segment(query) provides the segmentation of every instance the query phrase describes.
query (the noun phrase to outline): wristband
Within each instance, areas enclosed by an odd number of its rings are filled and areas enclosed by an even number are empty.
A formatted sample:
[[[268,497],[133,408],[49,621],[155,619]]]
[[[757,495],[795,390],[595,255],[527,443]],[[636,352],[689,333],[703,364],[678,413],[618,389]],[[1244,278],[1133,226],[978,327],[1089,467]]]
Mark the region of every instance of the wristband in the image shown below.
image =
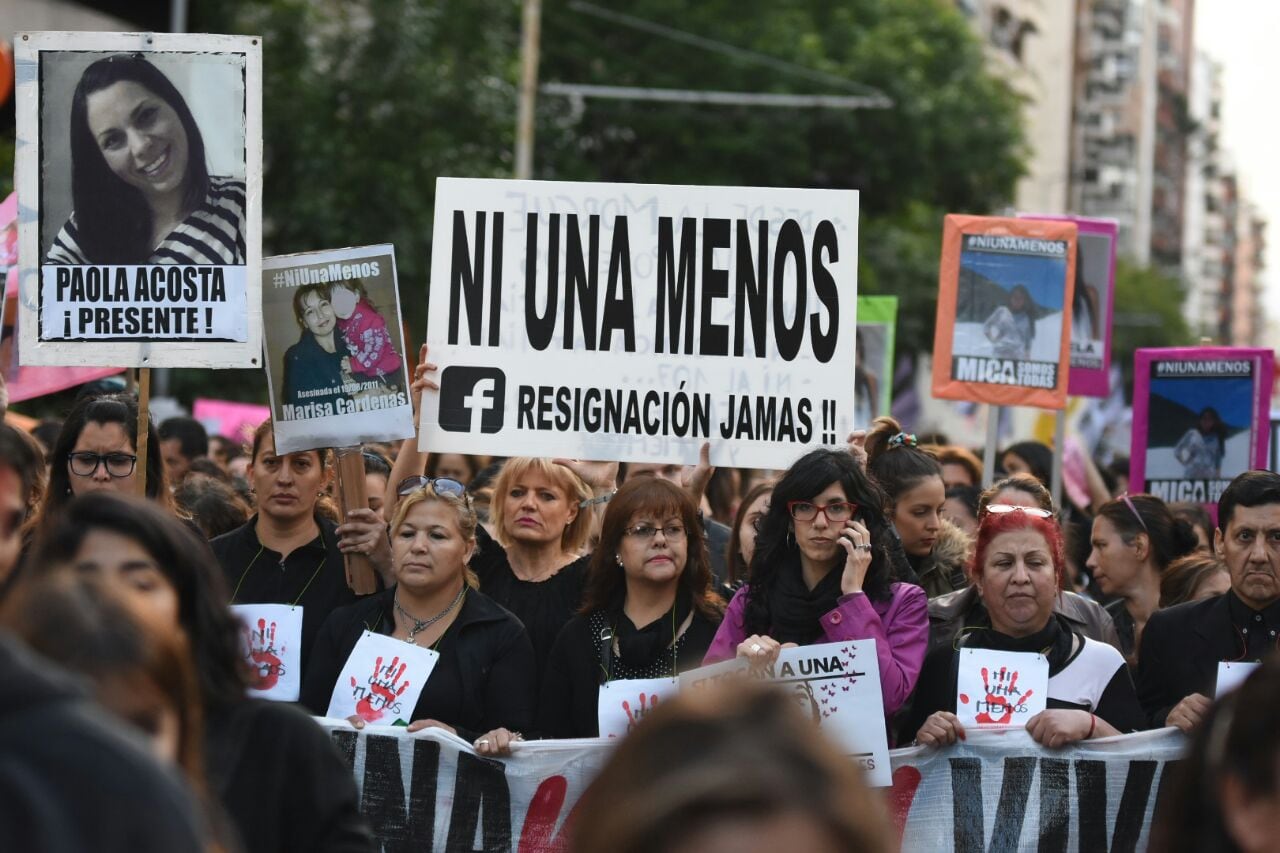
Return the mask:
[[[1090,728],[1085,738],[1086,740],[1091,738],[1095,731],[1097,719],[1095,715],[1091,712],[1090,714],[1091,718],[1091,723]]]
[[[615,491],[598,496],[580,501],[579,508],[585,508],[602,504],[608,503],[616,493]]]

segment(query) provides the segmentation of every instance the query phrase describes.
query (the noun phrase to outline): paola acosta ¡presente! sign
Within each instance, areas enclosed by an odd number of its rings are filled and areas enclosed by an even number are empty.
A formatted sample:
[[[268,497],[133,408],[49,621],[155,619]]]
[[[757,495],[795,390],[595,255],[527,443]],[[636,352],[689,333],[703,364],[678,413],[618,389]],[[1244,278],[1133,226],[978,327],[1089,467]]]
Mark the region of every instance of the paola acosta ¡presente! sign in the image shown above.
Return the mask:
[[[662,459],[693,462],[703,441],[712,440],[712,464],[781,469],[813,446],[841,443],[853,426],[858,194],[842,191],[441,179],[437,186],[427,341],[440,368],[440,392],[423,397],[422,446],[436,452],[577,457],[606,460]]]
[[[157,367],[251,367],[260,364],[262,328],[259,301],[261,190],[261,45],[257,37],[190,34],[51,32],[20,34],[15,40],[20,279],[21,363],[45,365],[102,364]]]

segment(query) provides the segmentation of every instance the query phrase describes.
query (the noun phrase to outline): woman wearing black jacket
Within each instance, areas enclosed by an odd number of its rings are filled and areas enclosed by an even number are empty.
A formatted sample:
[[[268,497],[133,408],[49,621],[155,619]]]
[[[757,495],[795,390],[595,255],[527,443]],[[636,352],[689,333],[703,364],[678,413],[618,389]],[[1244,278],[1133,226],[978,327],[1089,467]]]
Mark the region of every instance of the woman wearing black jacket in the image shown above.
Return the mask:
[[[241,643],[241,625],[225,604],[228,598],[221,571],[207,545],[182,523],[152,502],[105,493],[93,493],[73,500],[51,521],[29,563],[33,572],[48,572],[66,564],[124,597],[136,612],[160,629],[183,633],[191,647],[203,716],[205,767],[209,793],[219,801],[237,831],[245,853],[321,851],[328,853],[366,853],[374,848],[368,827],[360,814],[354,777],[325,731],[299,709],[289,704],[246,698],[248,680]]]
[[[711,572],[703,533],[692,499],[675,484],[656,478],[642,478],[624,483],[608,506],[589,570],[582,611],[565,625],[553,646],[544,676],[538,715],[538,732],[546,738],[597,737],[599,686],[610,680],[675,677],[680,671],[699,667],[722,617],[723,605],[711,590]]]
[[[532,728],[535,685],[534,651],[527,633],[518,619],[478,591],[466,563],[474,551],[477,519],[460,485],[453,480],[436,480],[400,499],[391,527],[395,587],[333,612],[321,628],[303,684],[301,702],[316,714],[324,714],[343,666],[365,630],[433,649],[441,654],[410,716],[409,732],[436,726],[473,740],[481,733],[501,727],[522,732]]]

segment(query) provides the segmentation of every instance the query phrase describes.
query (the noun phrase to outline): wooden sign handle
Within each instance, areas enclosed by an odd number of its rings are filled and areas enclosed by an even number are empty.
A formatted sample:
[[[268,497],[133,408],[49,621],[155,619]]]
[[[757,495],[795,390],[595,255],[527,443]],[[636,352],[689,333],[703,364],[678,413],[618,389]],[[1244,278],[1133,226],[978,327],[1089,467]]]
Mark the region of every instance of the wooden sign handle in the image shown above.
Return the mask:
[[[138,496],[144,499],[147,497],[147,486],[148,470],[147,461],[149,450],[149,405],[151,378],[151,368],[144,367],[139,369],[138,382],[138,411],[136,452],[138,457],[137,464],[138,475],[136,479]]]
[[[336,448],[337,464],[338,499],[341,516],[344,523],[349,510],[368,508],[365,474],[361,447]],[[372,562],[367,555],[346,553],[344,557],[348,585],[356,595],[367,595],[377,591],[377,576]]]

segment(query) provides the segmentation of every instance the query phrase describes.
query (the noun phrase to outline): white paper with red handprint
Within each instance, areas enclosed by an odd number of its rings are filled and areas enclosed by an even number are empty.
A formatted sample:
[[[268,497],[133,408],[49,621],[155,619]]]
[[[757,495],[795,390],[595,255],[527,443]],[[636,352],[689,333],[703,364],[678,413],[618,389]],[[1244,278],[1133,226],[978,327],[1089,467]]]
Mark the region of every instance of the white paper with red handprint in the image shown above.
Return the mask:
[[[409,644],[389,636],[365,631],[350,654],[334,688],[326,716],[333,718],[347,718],[357,715],[368,724],[385,725],[410,722],[426,682],[441,656],[431,649]]]
[[[622,737],[631,731],[645,715],[653,711],[658,705],[674,696],[678,689],[678,681],[673,678],[652,679],[624,679],[614,680],[600,686],[598,700],[598,714],[599,736],[606,738]]]
[[[303,608],[279,604],[235,604],[230,606],[242,623],[241,631],[243,652],[251,673],[251,683],[247,691],[251,696],[277,701],[297,701],[300,692],[301,676],[300,660]]]
[[[1008,727],[1022,727],[1034,716],[1046,708],[1049,675],[1047,658],[1039,654],[964,648],[959,653],[956,706],[956,714],[962,725],[985,728]]]

